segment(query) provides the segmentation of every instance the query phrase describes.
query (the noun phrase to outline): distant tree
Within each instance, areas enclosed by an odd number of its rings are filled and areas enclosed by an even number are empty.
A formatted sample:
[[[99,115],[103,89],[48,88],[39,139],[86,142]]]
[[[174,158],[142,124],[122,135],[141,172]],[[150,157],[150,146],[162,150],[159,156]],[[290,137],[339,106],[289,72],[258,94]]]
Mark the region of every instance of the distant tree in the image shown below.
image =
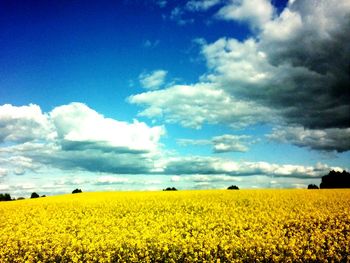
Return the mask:
[[[80,189],[76,189],[72,191],[72,194],[81,193],[82,193],[82,190]]]
[[[17,200],[24,200],[26,198],[22,197],[18,197]]]
[[[162,190],[164,191],[176,191],[178,190],[174,187],[168,187],[165,189]]]
[[[309,184],[307,189],[319,189],[319,187],[317,185],[313,184]]]
[[[35,192],[32,193],[30,198],[39,198],[39,195]]]
[[[41,197],[46,197],[46,195],[42,195]]]
[[[343,172],[336,172],[338,171],[331,170],[328,174],[322,177],[322,181],[320,185],[321,190],[322,189],[327,188],[350,188],[350,173],[344,170]]]
[[[232,185],[227,188],[229,190],[239,190],[239,187],[235,185]]]
[[[1,192],[0,197],[0,201],[11,201],[12,200],[10,194],[7,193],[3,194]]]

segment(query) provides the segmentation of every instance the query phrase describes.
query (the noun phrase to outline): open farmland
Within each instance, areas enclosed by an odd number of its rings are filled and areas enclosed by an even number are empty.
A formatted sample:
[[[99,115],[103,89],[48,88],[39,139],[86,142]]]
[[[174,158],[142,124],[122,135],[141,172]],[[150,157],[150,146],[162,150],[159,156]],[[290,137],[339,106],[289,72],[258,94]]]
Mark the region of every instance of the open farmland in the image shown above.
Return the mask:
[[[0,262],[253,262],[303,262],[307,261],[322,262],[350,262],[350,190],[242,190],[238,191],[218,190],[204,191],[154,192],[125,192],[87,193],[0,203]]]

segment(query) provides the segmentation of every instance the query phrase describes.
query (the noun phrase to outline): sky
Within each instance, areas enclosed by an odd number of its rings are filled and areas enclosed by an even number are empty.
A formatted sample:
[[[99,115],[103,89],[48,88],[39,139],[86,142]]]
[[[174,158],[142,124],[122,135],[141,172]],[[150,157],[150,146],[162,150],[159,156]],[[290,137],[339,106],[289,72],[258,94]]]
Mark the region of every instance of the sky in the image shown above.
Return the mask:
[[[0,192],[6,192],[14,196],[27,196],[34,192],[49,195],[68,193],[77,188],[87,191],[101,191],[160,190],[170,186],[180,189],[223,189],[235,184],[242,189],[269,188],[306,188],[308,184],[319,184],[322,176],[333,170],[350,170],[350,2],[346,0],[206,0],[62,1],[13,1],[0,0]]]

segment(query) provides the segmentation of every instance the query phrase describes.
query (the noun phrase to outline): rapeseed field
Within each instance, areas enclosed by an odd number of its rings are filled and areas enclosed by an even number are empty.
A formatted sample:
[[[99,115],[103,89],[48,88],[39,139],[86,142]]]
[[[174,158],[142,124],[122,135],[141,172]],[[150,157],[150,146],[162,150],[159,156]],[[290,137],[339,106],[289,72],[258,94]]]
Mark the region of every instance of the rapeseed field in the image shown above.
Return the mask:
[[[204,191],[151,192],[116,192],[76,194],[0,203],[0,262],[194,262],[350,262],[350,190],[210,190]]]

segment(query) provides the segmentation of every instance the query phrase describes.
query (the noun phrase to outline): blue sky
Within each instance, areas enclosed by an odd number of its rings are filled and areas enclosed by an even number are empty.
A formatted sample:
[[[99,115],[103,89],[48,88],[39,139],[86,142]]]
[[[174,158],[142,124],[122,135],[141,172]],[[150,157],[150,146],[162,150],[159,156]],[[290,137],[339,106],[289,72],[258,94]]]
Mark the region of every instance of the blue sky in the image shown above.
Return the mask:
[[[122,190],[155,190],[173,186],[184,189],[226,188],[233,183],[244,188],[304,188],[310,183],[320,184],[320,177],[332,169],[349,169],[350,158],[349,51],[349,28],[350,6],[348,1],[330,1],[206,0],[169,1],[165,0],[124,1],[0,1],[0,192],[8,192],[15,196],[26,195],[34,191],[46,194],[69,193],[75,186],[87,191]]]

